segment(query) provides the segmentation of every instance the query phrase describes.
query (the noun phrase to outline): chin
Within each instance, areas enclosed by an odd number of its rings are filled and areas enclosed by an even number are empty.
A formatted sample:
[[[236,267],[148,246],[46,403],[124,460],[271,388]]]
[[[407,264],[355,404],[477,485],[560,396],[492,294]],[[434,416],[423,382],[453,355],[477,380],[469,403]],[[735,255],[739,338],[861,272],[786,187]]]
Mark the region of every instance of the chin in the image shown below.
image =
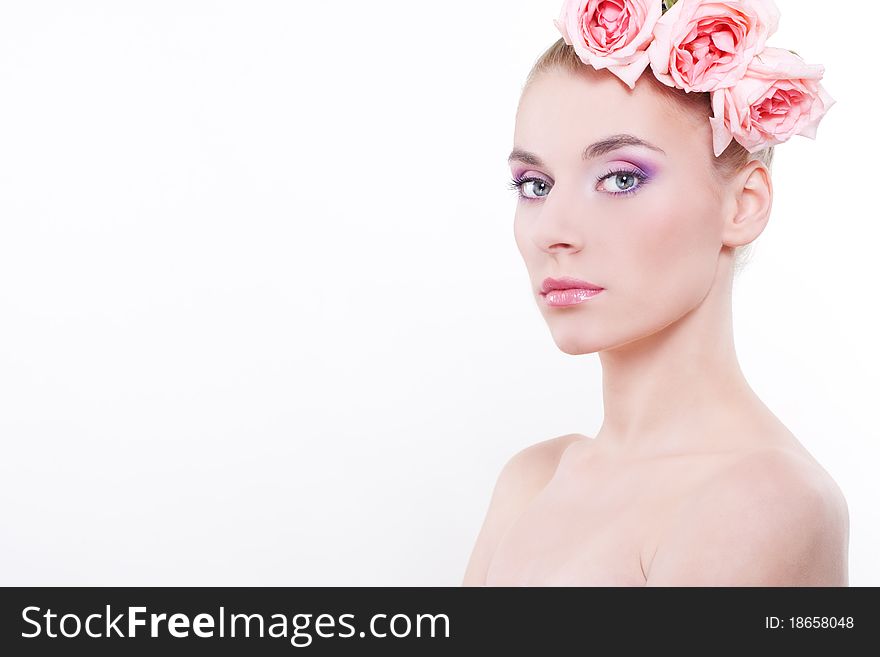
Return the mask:
[[[588,347],[572,344],[561,344],[557,343],[557,345],[563,353],[570,355],[582,355],[596,353],[601,349],[597,347]]]
[[[590,338],[589,336],[573,334],[568,331],[564,334],[558,333],[553,333],[554,340],[558,348],[564,353],[571,355],[579,355],[595,353],[608,346],[603,343],[601,343],[594,338]]]
[[[662,330],[660,326],[654,328],[636,327],[628,327],[629,330],[609,332],[599,332],[594,323],[588,321],[582,326],[573,325],[563,326],[551,326],[551,332],[554,342],[562,352],[571,355],[581,355],[613,350],[639,341],[648,338]]]

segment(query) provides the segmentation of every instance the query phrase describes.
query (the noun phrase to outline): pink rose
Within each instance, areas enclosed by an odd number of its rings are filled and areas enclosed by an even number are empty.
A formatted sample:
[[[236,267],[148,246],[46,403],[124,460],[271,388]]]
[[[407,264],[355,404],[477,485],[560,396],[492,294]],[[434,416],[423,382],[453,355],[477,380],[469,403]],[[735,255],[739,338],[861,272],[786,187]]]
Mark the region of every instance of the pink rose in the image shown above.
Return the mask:
[[[661,0],[565,0],[558,19],[553,21],[566,43],[572,46],[582,61],[596,69],[606,68],[633,89],[636,81],[648,65],[647,46],[653,38],[653,29],[662,13]]]
[[[753,59],[744,77],[733,87],[712,91],[713,116],[710,120],[713,132],[713,146],[716,157],[720,155],[734,138],[752,153],[766,147],[784,142],[796,134],[815,139],[818,123],[835,102],[819,82],[824,74],[824,65],[807,65],[798,55],[784,49],[767,47]]]
[[[654,39],[648,49],[651,66],[657,78],[666,85],[699,92],[710,91],[734,85],[744,74],[752,58],[765,47],[766,39],[778,29],[780,13],[773,0],[680,0],[660,18],[654,29]]]

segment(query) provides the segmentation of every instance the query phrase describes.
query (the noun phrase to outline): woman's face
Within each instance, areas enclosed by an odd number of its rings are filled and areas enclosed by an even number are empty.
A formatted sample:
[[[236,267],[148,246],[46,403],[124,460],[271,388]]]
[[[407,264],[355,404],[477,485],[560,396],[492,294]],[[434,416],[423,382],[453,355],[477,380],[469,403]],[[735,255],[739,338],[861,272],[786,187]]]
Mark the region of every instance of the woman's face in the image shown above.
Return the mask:
[[[551,70],[535,78],[522,97],[516,119],[514,149],[510,162],[512,177],[521,182],[514,224],[516,244],[525,262],[536,300],[559,348],[569,354],[591,353],[616,347],[659,331],[698,305],[712,288],[722,249],[722,189],[711,168],[711,128],[707,118],[703,125],[673,110],[649,83],[638,83],[633,91],[607,72],[585,71],[583,75]],[[547,278],[574,277],[605,289],[577,305],[553,306],[540,294],[543,281]],[[655,146],[626,145],[609,150],[590,146],[619,135],[629,135]]]

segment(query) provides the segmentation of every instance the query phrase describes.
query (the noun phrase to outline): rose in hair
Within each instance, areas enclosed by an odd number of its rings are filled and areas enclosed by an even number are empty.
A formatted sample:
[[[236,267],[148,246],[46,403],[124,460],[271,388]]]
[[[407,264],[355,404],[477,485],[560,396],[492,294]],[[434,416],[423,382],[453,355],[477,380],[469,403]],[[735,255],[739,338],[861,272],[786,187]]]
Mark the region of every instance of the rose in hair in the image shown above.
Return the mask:
[[[752,153],[786,141],[796,134],[815,139],[818,124],[835,101],[820,83],[824,73],[824,65],[808,65],[800,56],[786,49],[767,47],[751,61],[744,77],[733,87],[712,91],[713,116],[710,120],[713,133],[713,146],[716,157],[720,155],[734,138]]]
[[[581,60],[598,70],[606,68],[632,88],[649,63],[647,48],[653,37],[652,31],[661,15],[661,0],[565,0],[558,19],[553,21],[566,43],[574,48]]]
[[[698,0],[679,0],[661,16],[654,28],[654,38],[647,49],[651,67],[656,77],[667,86],[682,88],[689,92],[704,92],[732,86],[742,78],[752,58],[764,49],[767,38],[777,30],[780,13],[773,0],[716,0],[709,2]]]

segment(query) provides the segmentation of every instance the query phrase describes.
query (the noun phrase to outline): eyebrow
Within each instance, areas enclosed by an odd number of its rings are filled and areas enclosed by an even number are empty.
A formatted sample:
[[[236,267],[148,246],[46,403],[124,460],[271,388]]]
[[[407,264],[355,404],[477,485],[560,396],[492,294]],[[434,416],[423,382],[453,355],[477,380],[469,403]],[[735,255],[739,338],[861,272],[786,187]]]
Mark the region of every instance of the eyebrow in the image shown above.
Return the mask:
[[[666,154],[661,148],[630,134],[617,134],[603,139],[585,148],[582,154],[582,160],[590,160],[626,146],[641,146]],[[508,159],[508,163],[518,161],[538,167],[546,168],[544,163],[537,155],[515,147]]]

